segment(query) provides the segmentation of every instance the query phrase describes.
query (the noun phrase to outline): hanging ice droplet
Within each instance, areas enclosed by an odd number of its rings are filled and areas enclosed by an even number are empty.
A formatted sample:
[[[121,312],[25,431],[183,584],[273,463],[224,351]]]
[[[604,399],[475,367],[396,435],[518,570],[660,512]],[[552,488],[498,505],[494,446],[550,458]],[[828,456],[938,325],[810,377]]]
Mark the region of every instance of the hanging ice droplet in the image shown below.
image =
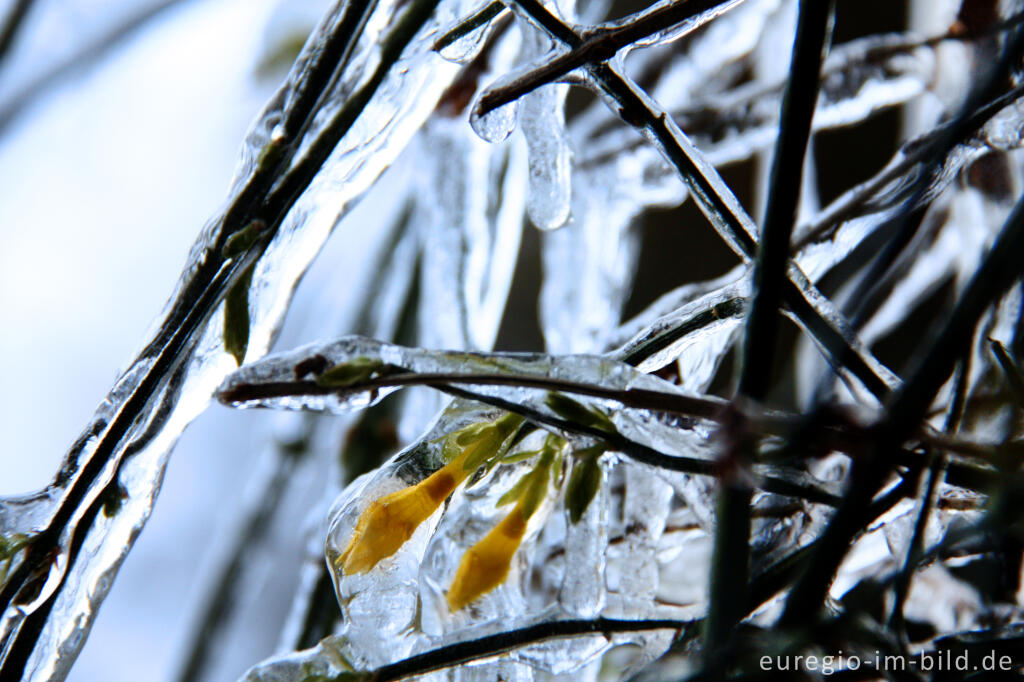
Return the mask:
[[[519,104],[517,100],[480,115],[479,110],[479,103],[474,105],[471,113],[470,124],[476,134],[487,142],[496,143],[505,140],[515,129],[518,119]]]

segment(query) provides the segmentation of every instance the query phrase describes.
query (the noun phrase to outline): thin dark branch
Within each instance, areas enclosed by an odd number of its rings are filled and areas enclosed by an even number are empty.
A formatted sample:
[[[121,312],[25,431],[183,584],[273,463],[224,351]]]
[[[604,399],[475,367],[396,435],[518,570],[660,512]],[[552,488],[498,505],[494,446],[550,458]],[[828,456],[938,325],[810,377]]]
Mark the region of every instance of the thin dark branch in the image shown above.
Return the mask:
[[[783,590],[799,577],[817,546],[819,540],[815,540],[794,550],[754,574],[751,584],[747,606],[747,613],[752,612]],[[906,476],[890,490],[878,497],[865,507],[861,520],[861,529],[869,528],[871,523],[889,511],[898,503],[914,494],[915,484],[915,476]]]
[[[786,279],[790,240],[795,221],[801,190],[804,161],[819,89],[819,79],[832,3],[824,0],[801,0],[789,79],[783,99],[779,133],[770,173],[767,207],[754,270],[754,288],[745,328],[742,362],[738,390],[744,397],[757,401],[765,399],[771,379],[783,286]]]
[[[1024,96],[1023,83],[969,110],[965,108],[964,117],[942,123],[933,130],[907,142],[878,173],[841,195],[807,225],[800,228],[791,250],[795,253],[818,241],[827,238],[830,232],[847,220],[855,216],[869,200],[879,195],[896,180],[917,165],[947,157],[954,147],[976,132],[998,113]],[[928,187],[917,184],[919,196],[923,196]]]
[[[713,94],[674,109],[670,113],[691,136],[713,140],[722,135],[743,135],[768,124],[763,106],[767,99],[780,97],[786,85],[785,80],[770,84],[753,83],[736,87],[726,96]],[[842,83],[858,78],[858,72],[870,65],[900,55],[911,55],[915,50],[934,47],[944,42],[965,42],[988,38],[1024,22],[1024,12],[979,34],[943,33],[923,38],[915,34],[890,34],[879,44],[871,45],[872,41],[877,42],[877,36],[863,38],[844,45],[846,51],[862,42],[867,43],[866,48],[855,50],[856,58],[847,58],[823,64],[822,77],[823,85],[831,81]],[[799,251],[861,206],[865,201],[921,159],[922,140],[934,138],[943,126],[906,143],[898,156],[885,167],[886,178],[876,177],[862,183],[855,202],[846,193],[837,198],[828,209],[819,213],[813,224],[803,226],[797,231],[793,252]],[[587,155],[587,150],[581,150],[576,166],[587,169],[611,162],[621,154],[641,147],[647,141],[637,138],[605,146],[597,153]],[[815,123],[814,132],[849,126],[849,121],[824,119]],[[980,110],[976,119],[977,128],[994,113],[1011,101],[1005,96],[1000,98],[1002,105],[986,113]],[[876,114],[903,104],[897,101],[890,101],[874,110]],[[832,101],[840,105],[846,101],[841,97]],[[747,157],[730,158],[729,162],[737,162]],[[843,213],[833,213],[834,209],[841,205]],[[753,154],[759,144],[747,153]],[[825,97],[828,91],[822,91],[821,98]],[[819,98],[819,107],[825,103]],[[865,187],[870,182],[872,189]]]
[[[761,402],[766,397],[772,376],[779,315],[789,259],[789,245],[801,191],[802,171],[819,89],[820,74],[832,4],[823,0],[800,0],[788,84],[783,98],[779,135],[771,169],[766,214],[754,268],[754,289],[745,329],[738,398]],[[750,511],[752,492],[742,476],[722,477],[718,496],[715,535],[704,649],[712,662],[716,659],[720,649],[744,616],[749,582],[751,520]],[[744,468],[749,465],[752,442],[741,437],[734,441],[725,456],[734,458],[733,467]]]
[[[262,152],[264,159],[225,213],[223,220],[224,227],[219,236],[219,249],[228,237],[255,219],[272,226],[278,225],[334,148],[361,112],[412,36],[399,29],[383,40],[381,60],[371,79],[355,92],[338,111],[327,128],[318,137],[329,144],[314,144],[300,162],[289,168],[296,152],[312,122],[319,103],[327,96],[355,47],[362,31],[378,0],[356,0],[338,6],[341,18],[336,30],[329,36],[322,50],[318,50],[310,60],[295,88],[295,99],[285,114],[279,128],[280,133]],[[289,190],[283,193],[279,189],[286,183]],[[414,18],[417,30],[425,18],[421,21]],[[405,17],[415,17],[416,11],[411,11]],[[258,215],[252,215],[254,207],[259,207]]]
[[[876,429],[877,447],[867,456],[855,460],[849,489],[842,504],[823,533],[813,566],[794,586],[780,622],[786,625],[795,624],[820,608],[833,576],[849,546],[849,540],[857,530],[857,511],[883,483],[892,465],[892,447],[918,427],[935,394],[946,380],[955,362],[967,346],[983,313],[1024,271],[1024,264],[1018,256],[1024,251],[1024,197],[1016,206],[940,332],[931,337],[931,342],[905,384],[887,405],[886,416]],[[1004,52],[1015,57],[1024,45],[1024,32]],[[1004,56],[1003,69],[995,76],[1001,78],[1010,60]]]
[[[790,585],[798,577],[816,546],[817,540],[813,540],[792,550],[753,573],[747,597],[746,614],[752,613]],[[863,525],[866,529],[872,522],[893,508],[897,503],[913,494],[912,483],[914,477],[907,477],[890,490],[875,500],[866,508],[863,518]],[[692,637],[705,628],[704,620],[695,622],[695,626],[687,634]],[[680,642],[685,642],[685,637]]]
[[[927,349],[907,382],[889,402],[886,418],[877,427],[877,447],[865,456],[854,461],[849,492],[823,534],[813,561],[790,593],[780,625],[794,625],[819,608],[852,537],[857,532],[856,511],[883,483],[892,466],[892,447],[904,435],[917,427],[936,393],[949,375],[953,364],[966,347],[983,312],[1021,273],[1020,260],[1008,255],[1024,249],[1024,200],[1020,200],[982,264],[971,280],[949,319]],[[953,146],[976,129],[977,112],[999,96],[1024,47],[1024,33],[1019,28],[1010,37],[997,63],[971,92],[957,116],[927,143],[924,157],[930,172]],[[914,206],[926,188],[919,185],[907,205]]]
[[[666,454],[625,437],[616,432],[609,432],[555,417],[530,407],[492,396],[473,392],[450,385],[436,384],[431,387],[457,397],[473,400],[519,414],[542,428],[550,427],[567,432],[588,436],[608,443],[613,450],[620,452],[637,461],[666,470],[706,476],[718,476],[718,466],[711,460]],[[841,500],[837,494],[809,481],[799,472],[793,472],[793,476],[788,479],[770,474],[762,475],[757,484],[758,488],[782,495],[797,497],[833,507]]]
[[[0,68],[9,58],[11,50],[26,23],[26,19],[35,0],[16,0],[0,27]]]
[[[670,346],[677,341],[718,321],[737,317],[745,310],[746,299],[739,297],[726,300],[695,313],[691,317],[678,321],[670,326],[654,331],[645,338],[632,342],[623,349],[620,358],[622,362],[635,366]]]
[[[889,626],[904,634],[905,626],[903,610],[913,575],[920,561],[923,548],[928,521],[936,501],[936,492],[946,473],[948,459],[944,452],[932,452],[926,485],[921,497],[921,505],[916,519],[913,533],[907,551],[904,564],[895,580],[894,598],[889,620]],[[947,417],[945,427],[946,433],[955,433],[959,427],[966,398],[970,365],[970,354],[966,352],[959,363],[954,383],[953,397]]]
[[[1024,377],[1019,366],[1010,355],[1004,346],[998,340],[988,339],[990,349],[1002,371],[1008,388],[1020,407],[1024,409]]]
[[[596,634],[608,637],[617,632],[639,632],[657,630],[683,631],[692,625],[692,621],[674,620],[626,620],[600,618],[593,620],[563,620],[537,624],[515,630],[487,636],[434,649],[379,668],[369,678],[375,682],[388,682],[454,666],[465,662],[492,657],[518,648],[552,639]]]
[[[612,389],[605,386],[547,376],[504,373],[463,373],[453,372],[419,373],[393,366],[392,372],[340,387],[322,385],[310,380],[303,380],[257,383],[238,383],[219,393],[217,398],[226,405],[285,397],[337,395],[341,397],[363,393],[372,393],[384,388],[424,385],[447,391],[454,386],[506,386],[538,389],[584,395],[617,402],[628,408],[720,422],[724,419],[741,418],[745,429],[754,435],[788,436],[804,424],[804,418],[796,414],[779,411],[765,411],[748,408],[737,412],[728,410],[729,403],[712,395],[692,396],[646,389]],[[870,445],[874,433],[847,422],[837,422],[820,419],[808,435],[823,447],[853,453],[861,452]],[[914,440],[980,460],[977,465],[986,466],[997,445],[956,438],[923,428],[909,437]]]
[[[708,419],[715,419],[727,404],[724,400],[711,396],[690,396],[674,393],[632,388],[622,390],[557,377],[503,373],[471,373],[449,372],[423,373],[397,368],[397,373],[388,373],[342,387],[319,384],[312,380],[248,384],[239,383],[217,395],[223,403],[238,403],[282,397],[308,395],[351,395],[389,387],[418,385],[453,384],[526,387],[566,392],[616,401],[627,407]]]
[[[507,10],[506,6],[499,0],[495,0],[471,15],[443,35],[434,43],[433,50],[439,52],[486,24]]]
[[[612,28],[597,28],[583,35],[582,42],[566,53],[547,61],[542,65],[508,83],[488,90],[481,97],[477,105],[478,114],[482,116],[521,97],[539,87],[555,81],[581,66],[607,61],[622,49],[671,27],[699,17],[692,25],[695,29],[736,5],[736,0],[680,0],[673,3],[642,12]]]
[[[921,505],[916,518],[915,524],[903,566],[895,582],[894,599],[888,625],[900,632],[904,629],[903,610],[914,571],[920,560],[927,526],[934,504],[938,487],[945,475],[947,459],[940,453],[933,453],[924,490],[921,495]]]
[[[251,188],[270,187],[276,177],[278,163],[261,165],[225,213],[205,255],[180,288],[165,320],[141,353],[139,361],[148,361],[148,368],[135,387],[116,408],[112,419],[93,426],[99,432],[82,438],[66,459],[71,472],[62,472],[58,478],[67,477],[71,480],[49,525],[35,537],[23,563],[9,576],[0,593],[0,608],[9,609],[13,602],[31,604],[53,570],[62,572],[50,599],[22,622],[7,649],[0,674],[19,677],[68,572],[79,555],[76,551],[56,569],[47,558],[59,547],[60,539],[84,503],[90,505],[74,533],[78,547],[102,504],[93,493],[99,487],[105,489],[115,479],[126,452],[125,437],[158,396],[169,374],[186,365],[198,335],[227,291],[260,256],[299,195],[306,189],[331,151],[349,129],[402,52],[432,14],[437,0],[413,0],[381,42],[380,61],[372,77],[345,103],[325,130],[311,143],[309,152],[282,180],[281,184],[263,199]],[[230,236],[256,220],[263,225],[260,241],[242,256],[225,257],[222,249]],[[299,130],[305,129],[324,93],[311,92],[301,101],[309,103],[309,111],[294,114]],[[315,81],[325,88],[336,77],[314,68]],[[355,31],[363,22],[342,22],[343,28]],[[93,446],[84,462],[80,462],[87,444]],[[345,39],[354,43],[356,32]]]

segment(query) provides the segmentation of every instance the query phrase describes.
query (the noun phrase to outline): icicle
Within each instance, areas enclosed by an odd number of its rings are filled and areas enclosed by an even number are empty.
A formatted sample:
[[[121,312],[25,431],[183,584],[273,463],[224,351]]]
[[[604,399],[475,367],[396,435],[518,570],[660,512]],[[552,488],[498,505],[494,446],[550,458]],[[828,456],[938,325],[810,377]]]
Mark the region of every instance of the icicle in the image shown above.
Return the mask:
[[[529,152],[529,188],[527,212],[534,225],[543,230],[551,230],[561,227],[569,220],[571,192],[570,177],[570,166],[571,154],[566,136],[563,109],[568,86],[562,85],[544,86],[524,97],[522,117],[522,128]]]
[[[587,507],[578,522],[566,524],[564,543],[564,577],[558,596],[558,602],[565,611],[572,616],[580,618],[594,617],[604,609],[606,602],[606,553],[608,541],[608,496],[606,467],[598,460],[600,478],[597,483],[597,493],[595,498]]]
[[[622,518],[623,536],[609,557],[608,574],[609,589],[616,593],[621,602],[624,617],[637,617],[647,611],[658,589],[659,571],[655,554],[656,545],[663,531],[673,490],[657,473],[642,466],[627,463],[623,465],[625,474],[625,487]]]

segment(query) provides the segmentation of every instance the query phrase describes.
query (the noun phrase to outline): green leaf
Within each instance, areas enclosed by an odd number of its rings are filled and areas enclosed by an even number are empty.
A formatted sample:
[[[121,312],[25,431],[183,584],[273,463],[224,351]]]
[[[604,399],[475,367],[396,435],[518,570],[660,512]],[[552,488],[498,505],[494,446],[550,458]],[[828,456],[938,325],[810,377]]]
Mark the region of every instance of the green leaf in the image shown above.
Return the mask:
[[[541,451],[539,448],[538,450],[520,451],[506,455],[502,460],[501,464],[511,464],[516,463],[530,459],[538,455]]]
[[[240,280],[228,291],[225,301],[223,339],[225,350],[233,356],[239,366],[243,363],[248,346],[250,330],[249,301],[248,295],[255,267],[255,263],[245,271]]]
[[[496,504],[499,507],[518,501],[523,494],[525,490],[529,485],[534,474],[534,469],[523,476],[507,491],[501,496]]]
[[[5,582],[14,561],[14,557],[23,549],[29,545],[32,536],[21,533],[11,533],[13,534],[0,535],[0,586]]]
[[[561,448],[552,446],[553,441],[549,438],[540,450],[528,454],[540,454],[536,465],[499,498],[496,506],[503,506],[512,502],[520,502],[524,518],[529,519],[546,496],[551,475],[553,462]]]
[[[221,254],[224,259],[230,259],[236,257],[245,253],[256,243],[266,227],[262,221],[258,220],[254,220],[244,227],[230,235],[226,241],[222,249]]]
[[[566,491],[566,506],[569,511],[570,519],[573,524],[578,523],[594,498],[601,484],[602,472],[598,461],[600,452],[604,450],[603,446],[599,446],[601,450],[594,448],[578,453]]]
[[[329,368],[316,377],[316,382],[319,386],[333,388],[343,388],[367,380],[384,367],[384,363],[376,358],[362,356]]]
[[[0,535],[0,561],[10,559],[23,548],[29,544],[30,535],[22,533],[10,533],[12,534]]]
[[[520,502],[524,518],[529,519],[547,496],[551,467],[551,462],[554,458],[554,452],[550,450],[545,450],[529,478],[529,483],[524,490],[520,498]]]
[[[256,162],[258,172],[266,172],[272,169],[281,158],[285,148],[285,146],[282,139],[272,138],[261,150]]]
[[[591,427],[606,433],[616,433],[617,429],[608,416],[596,408],[587,406],[560,393],[549,392],[544,403],[554,412],[561,417],[575,424]]]

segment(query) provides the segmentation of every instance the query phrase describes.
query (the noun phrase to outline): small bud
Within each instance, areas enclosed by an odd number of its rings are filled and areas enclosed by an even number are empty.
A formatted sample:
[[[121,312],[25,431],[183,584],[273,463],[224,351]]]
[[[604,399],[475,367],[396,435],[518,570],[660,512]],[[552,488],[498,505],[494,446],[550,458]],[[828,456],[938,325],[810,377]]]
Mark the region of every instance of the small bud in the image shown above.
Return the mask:
[[[223,339],[225,350],[233,356],[239,366],[244,362],[249,340],[251,322],[249,311],[249,294],[255,265],[248,268],[236,284],[229,290],[225,299],[224,310],[224,318]]]
[[[230,259],[243,254],[249,250],[256,242],[262,232],[266,229],[266,225],[260,220],[255,220],[231,234],[227,239],[222,249],[221,254],[224,259]]]

